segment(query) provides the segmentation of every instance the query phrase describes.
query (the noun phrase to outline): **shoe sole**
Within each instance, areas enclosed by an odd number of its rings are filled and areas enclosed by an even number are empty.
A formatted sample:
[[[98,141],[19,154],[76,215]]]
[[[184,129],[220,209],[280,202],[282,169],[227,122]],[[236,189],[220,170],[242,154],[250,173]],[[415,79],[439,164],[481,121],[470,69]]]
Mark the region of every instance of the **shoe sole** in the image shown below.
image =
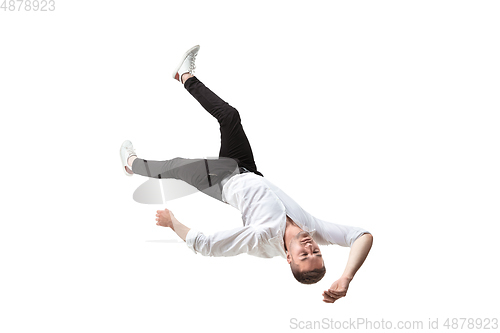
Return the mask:
[[[182,59],[176,68],[172,75],[173,78],[176,79],[176,75],[181,67],[183,63],[189,54],[194,50],[199,47],[201,46],[197,45],[191,48],[183,55]],[[181,77],[179,77],[179,80],[182,84],[181,80]],[[183,74],[178,74],[181,75]]]

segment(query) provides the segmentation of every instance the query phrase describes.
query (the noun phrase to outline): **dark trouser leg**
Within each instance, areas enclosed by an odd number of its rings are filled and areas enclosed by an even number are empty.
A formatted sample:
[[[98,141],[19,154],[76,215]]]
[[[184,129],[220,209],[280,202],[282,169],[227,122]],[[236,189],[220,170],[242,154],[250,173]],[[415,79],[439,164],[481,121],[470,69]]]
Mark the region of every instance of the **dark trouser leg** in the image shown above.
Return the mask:
[[[248,170],[257,174],[263,176],[257,169],[250,144],[242,126],[240,116],[238,111],[220,98],[195,77],[191,77],[185,82],[184,86],[195,99],[213,116],[218,120],[220,126],[221,138],[221,146],[219,156],[231,158],[237,160],[239,166],[247,168]]]
[[[185,181],[196,188],[200,191],[217,199],[223,201],[221,196],[222,190],[221,181],[226,177],[233,174],[239,173],[237,163],[234,159],[229,158],[209,159],[193,159],[175,158],[171,160],[161,161],[146,160],[138,158],[133,161],[132,167],[133,173],[152,178],[163,179],[171,178]]]

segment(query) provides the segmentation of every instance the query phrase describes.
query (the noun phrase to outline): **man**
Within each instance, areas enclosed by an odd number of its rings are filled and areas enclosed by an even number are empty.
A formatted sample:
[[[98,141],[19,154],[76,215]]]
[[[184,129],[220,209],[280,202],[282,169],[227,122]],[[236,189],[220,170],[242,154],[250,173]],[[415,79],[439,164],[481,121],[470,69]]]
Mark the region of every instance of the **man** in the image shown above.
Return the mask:
[[[300,282],[306,284],[316,283],[322,279],[326,271],[319,244],[324,245],[335,244],[352,247],[344,273],[322,294],[324,303],[332,303],[346,295],[350,282],[370,251],[372,243],[372,235],[363,229],[323,221],[314,217],[302,209],[297,203],[264,177],[257,169],[248,139],[243,129],[238,111],[218,97],[194,76],[195,60],[200,46],[195,46],[186,52],[173,75],[220,124],[221,146],[218,159],[189,159],[179,158],[163,161],[155,161],[139,159],[130,141],[125,141],[122,145],[120,152],[123,170],[127,176],[138,174],[153,178],[169,178],[180,179],[194,186],[199,190],[240,210],[243,222],[243,226],[230,230],[221,231],[207,236],[197,230],[189,228],[177,220],[172,212],[167,209],[157,211],[156,217],[157,225],[171,228],[195,252],[207,256],[233,256],[244,253],[265,258],[281,256],[286,259],[295,278]]]

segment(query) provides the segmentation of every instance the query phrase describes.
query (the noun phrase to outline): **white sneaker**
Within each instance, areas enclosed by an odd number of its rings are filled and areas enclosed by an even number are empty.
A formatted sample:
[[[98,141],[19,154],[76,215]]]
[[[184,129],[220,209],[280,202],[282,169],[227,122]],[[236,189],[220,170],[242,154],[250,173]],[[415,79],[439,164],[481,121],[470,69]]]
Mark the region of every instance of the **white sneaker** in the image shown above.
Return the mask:
[[[182,75],[186,73],[188,73],[193,74],[195,69],[195,59],[197,55],[200,48],[200,47],[201,46],[197,45],[187,51],[184,55],[180,63],[177,67],[172,76],[175,79],[182,83]]]
[[[122,143],[122,145],[120,149],[120,156],[123,168],[122,169],[128,177],[133,175],[131,168],[128,164],[128,158],[132,156],[137,156],[132,144],[129,140],[127,140]]]

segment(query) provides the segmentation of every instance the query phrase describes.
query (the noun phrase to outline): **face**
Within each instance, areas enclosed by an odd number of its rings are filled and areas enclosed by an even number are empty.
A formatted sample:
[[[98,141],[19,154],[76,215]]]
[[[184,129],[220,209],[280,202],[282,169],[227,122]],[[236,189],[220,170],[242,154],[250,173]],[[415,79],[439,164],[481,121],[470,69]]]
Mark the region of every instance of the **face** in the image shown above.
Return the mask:
[[[323,259],[318,245],[313,239],[311,235],[307,232],[301,231],[292,239],[289,245],[289,250],[287,254],[287,259],[288,263],[291,263],[296,265],[300,271],[309,271],[323,267]]]

